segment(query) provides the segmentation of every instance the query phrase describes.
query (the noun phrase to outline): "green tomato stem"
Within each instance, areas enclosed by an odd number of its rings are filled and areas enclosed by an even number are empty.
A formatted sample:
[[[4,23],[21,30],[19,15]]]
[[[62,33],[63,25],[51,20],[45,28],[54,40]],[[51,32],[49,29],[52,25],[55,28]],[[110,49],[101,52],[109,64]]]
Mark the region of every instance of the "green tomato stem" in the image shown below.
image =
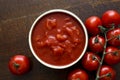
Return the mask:
[[[111,73],[107,73],[107,74],[100,76],[100,78],[107,77],[105,76],[110,77],[111,77]]]
[[[111,39],[118,38],[116,39],[120,40],[120,35],[116,35],[118,36],[113,36],[113,37],[107,40],[108,41],[113,40]]]
[[[93,60],[97,60],[99,63],[100,64],[101,64],[100,60],[94,55],[92,57]]]
[[[107,39],[106,33],[107,35],[107,32],[114,29],[114,26],[112,26],[112,27],[108,29],[101,26],[99,27],[101,31],[104,35],[105,39],[104,49],[103,50],[103,54],[100,62],[98,63],[100,63],[98,68],[95,80],[99,80],[101,77],[100,75],[99,77],[101,67],[103,63],[105,55],[106,55],[106,51],[107,43],[109,40],[112,40],[110,39]],[[108,74],[102,76],[104,76],[104,77],[109,75],[106,75]],[[113,40],[113,38],[117,37],[116,36],[112,38]]]
[[[99,80],[100,76],[99,75],[101,67],[103,63],[104,58],[106,53],[105,50],[106,50],[107,42],[106,32],[104,33],[105,37],[105,43],[103,53],[102,58],[100,62],[100,64],[97,71],[96,79],[94,80]]]

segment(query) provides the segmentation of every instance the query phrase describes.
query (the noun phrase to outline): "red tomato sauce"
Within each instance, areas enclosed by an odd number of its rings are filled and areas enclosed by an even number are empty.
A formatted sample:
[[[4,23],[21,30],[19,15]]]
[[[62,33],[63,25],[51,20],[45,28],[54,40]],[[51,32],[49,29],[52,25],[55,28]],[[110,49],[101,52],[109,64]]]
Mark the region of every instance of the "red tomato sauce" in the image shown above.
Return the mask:
[[[84,48],[85,44],[85,35],[83,29],[80,24],[76,19],[69,15],[61,12],[54,12],[56,13],[51,13],[45,16],[38,21],[33,30],[32,35],[32,45],[34,50],[39,58],[43,60],[45,62],[49,64],[56,65],[66,65],[76,60],[81,54]]]

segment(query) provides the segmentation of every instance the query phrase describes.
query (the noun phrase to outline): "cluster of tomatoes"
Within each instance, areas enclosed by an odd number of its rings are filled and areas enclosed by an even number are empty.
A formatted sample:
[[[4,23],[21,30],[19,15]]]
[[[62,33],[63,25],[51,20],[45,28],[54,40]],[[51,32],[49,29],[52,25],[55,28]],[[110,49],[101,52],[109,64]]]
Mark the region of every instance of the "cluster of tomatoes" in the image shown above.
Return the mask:
[[[82,65],[85,70],[81,69],[78,69],[74,70],[69,74],[68,79],[69,80],[89,80],[89,77],[86,71],[95,71],[97,75],[95,76],[98,77],[94,80],[115,80],[116,72],[112,67],[112,66],[117,64],[120,63],[120,15],[117,11],[113,10],[109,10],[104,13],[103,14],[101,18],[100,18],[97,16],[92,16],[86,19],[85,24],[86,27],[88,31],[89,36],[88,45],[88,49],[82,59],[81,65]],[[97,68],[101,67],[100,68],[100,69]]]

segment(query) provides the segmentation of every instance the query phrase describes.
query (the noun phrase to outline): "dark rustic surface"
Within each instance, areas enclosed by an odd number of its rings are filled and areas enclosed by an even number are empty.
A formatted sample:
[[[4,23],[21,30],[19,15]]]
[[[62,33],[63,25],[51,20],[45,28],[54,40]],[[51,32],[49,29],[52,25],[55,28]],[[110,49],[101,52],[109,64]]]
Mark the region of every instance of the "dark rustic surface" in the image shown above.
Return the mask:
[[[119,13],[120,11],[120,0],[0,0],[0,80],[67,80],[67,76],[69,72],[75,68],[79,68],[81,66],[80,63],[80,62],[73,66],[67,69],[61,70],[56,70],[48,68],[39,63],[33,56],[29,48],[28,41],[28,36],[29,30],[33,22],[39,15],[45,11],[56,8],[66,9],[71,11],[73,12],[80,17],[83,21],[88,17],[92,15],[96,15],[101,16],[101,14],[105,11],[109,9],[113,9],[118,11]],[[11,56],[15,55],[18,54],[22,54],[26,55],[30,57],[32,63],[32,67],[29,73],[26,74],[21,76],[15,76],[10,73],[8,69],[8,62]],[[119,64],[114,67],[117,72],[117,79],[115,80],[120,80],[120,64]],[[95,80],[91,78],[90,80]]]

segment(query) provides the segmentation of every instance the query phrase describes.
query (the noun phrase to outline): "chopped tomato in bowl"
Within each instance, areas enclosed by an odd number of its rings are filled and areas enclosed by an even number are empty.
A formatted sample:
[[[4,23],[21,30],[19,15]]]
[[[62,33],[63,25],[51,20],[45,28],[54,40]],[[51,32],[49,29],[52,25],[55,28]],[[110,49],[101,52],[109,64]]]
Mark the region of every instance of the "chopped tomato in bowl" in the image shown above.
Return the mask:
[[[48,67],[56,69],[61,69],[69,67],[73,65],[79,61],[81,59],[85,52],[87,47],[88,41],[88,35],[85,27],[83,23],[76,15],[69,11],[60,9],[55,9],[46,12],[39,16],[34,22],[30,30],[29,35],[29,45],[32,52],[32,53],[39,62]]]

